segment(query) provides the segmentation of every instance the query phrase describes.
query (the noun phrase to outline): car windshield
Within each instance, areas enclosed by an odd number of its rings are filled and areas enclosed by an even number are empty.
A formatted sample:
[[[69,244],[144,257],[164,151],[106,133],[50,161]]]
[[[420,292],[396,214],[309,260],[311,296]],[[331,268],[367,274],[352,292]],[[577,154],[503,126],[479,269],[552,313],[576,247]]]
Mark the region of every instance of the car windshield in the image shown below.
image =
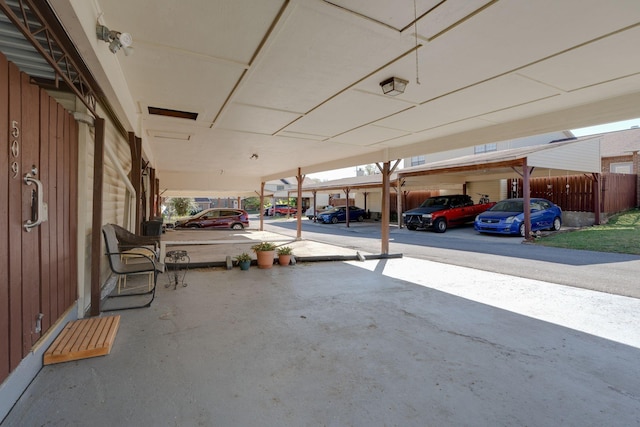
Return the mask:
[[[523,212],[523,200],[504,200],[499,202],[488,210],[495,212]]]
[[[432,198],[428,198],[419,206],[422,207],[445,206],[447,206],[448,202],[448,198],[444,197],[436,197]]]

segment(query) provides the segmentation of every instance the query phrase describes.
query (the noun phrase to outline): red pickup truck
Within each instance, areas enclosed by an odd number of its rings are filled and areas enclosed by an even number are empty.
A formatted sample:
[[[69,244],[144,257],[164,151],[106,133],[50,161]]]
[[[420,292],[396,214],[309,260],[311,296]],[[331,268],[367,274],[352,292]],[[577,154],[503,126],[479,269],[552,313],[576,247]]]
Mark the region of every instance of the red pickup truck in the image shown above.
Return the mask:
[[[460,225],[472,222],[477,215],[487,210],[493,206],[496,202],[491,202],[478,204],[474,204],[470,196],[466,195],[446,195],[428,198],[417,208],[407,211],[403,213],[403,222],[409,230],[426,229],[432,229],[439,233],[443,233],[451,226]]]
[[[287,205],[280,204],[278,204],[270,207],[266,210],[265,214],[268,216],[291,215],[296,215],[297,211],[296,207],[292,207]]]

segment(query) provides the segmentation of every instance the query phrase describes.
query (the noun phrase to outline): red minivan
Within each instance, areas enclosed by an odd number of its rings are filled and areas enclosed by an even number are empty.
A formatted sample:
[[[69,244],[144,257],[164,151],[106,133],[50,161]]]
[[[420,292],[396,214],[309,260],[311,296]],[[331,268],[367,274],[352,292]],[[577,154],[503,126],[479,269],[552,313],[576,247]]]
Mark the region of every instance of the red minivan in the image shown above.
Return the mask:
[[[224,208],[212,208],[204,210],[193,216],[188,218],[176,221],[175,228],[221,228],[239,230],[249,226],[248,213],[242,209]]]

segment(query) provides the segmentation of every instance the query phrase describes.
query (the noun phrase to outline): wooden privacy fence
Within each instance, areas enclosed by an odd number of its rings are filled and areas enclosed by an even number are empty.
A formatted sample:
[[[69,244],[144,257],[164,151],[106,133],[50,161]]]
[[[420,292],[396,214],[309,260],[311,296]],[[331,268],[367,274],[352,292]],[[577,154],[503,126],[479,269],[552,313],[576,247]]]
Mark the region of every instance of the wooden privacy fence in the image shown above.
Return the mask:
[[[548,177],[534,178],[530,180],[531,197],[546,198],[559,206],[565,211],[588,212],[594,212],[594,188],[596,184],[592,176],[582,175],[573,175],[562,177]],[[632,208],[637,206],[637,174],[614,174],[606,173],[601,175],[601,207],[600,211],[606,214],[611,214]],[[508,180],[509,197],[522,197],[522,179]],[[516,180],[517,185],[513,185]]]
[[[534,178],[530,180],[531,197],[538,197],[547,199],[558,205],[565,211],[588,212],[594,212],[594,188],[595,182],[591,175],[573,175],[569,176],[546,177]],[[612,214],[638,206],[637,190],[638,182],[638,176],[634,174],[616,174],[606,173],[601,175],[601,213]],[[439,195],[439,191],[412,191],[403,193],[403,211],[418,207],[426,198]],[[522,197],[522,179],[515,180],[509,179],[507,183],[508,193],[506,198]],[[390,195],[390,213],[396,213],[396,195],[394,191]]]
[[[637,192],[638,182],[638,176],[634,174],[603,174],[602,188],[603,212],[608,213],[614,213],[626,210],[638,206]]]

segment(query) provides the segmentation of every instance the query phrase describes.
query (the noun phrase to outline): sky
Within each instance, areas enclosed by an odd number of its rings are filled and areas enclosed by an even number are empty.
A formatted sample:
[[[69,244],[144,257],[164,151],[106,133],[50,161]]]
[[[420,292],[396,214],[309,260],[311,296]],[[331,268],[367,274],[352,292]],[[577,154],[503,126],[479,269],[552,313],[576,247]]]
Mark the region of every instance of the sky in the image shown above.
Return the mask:
[[[573,134],[578,137],[620,130],[629,129],[633,126],[640,126],[640,118],[605,124],[572,130]],[[350,167],[306,175],[309,177],[324,180],[332,180],[356,176],[356,171],[357,167]]]

